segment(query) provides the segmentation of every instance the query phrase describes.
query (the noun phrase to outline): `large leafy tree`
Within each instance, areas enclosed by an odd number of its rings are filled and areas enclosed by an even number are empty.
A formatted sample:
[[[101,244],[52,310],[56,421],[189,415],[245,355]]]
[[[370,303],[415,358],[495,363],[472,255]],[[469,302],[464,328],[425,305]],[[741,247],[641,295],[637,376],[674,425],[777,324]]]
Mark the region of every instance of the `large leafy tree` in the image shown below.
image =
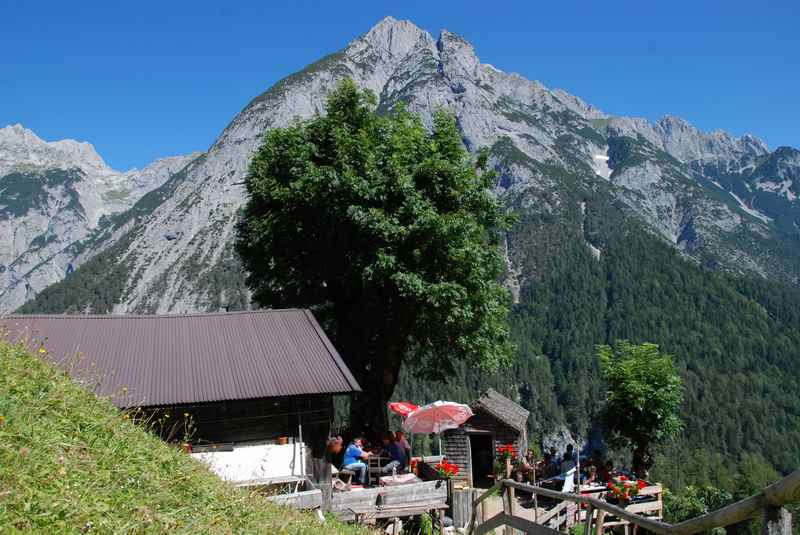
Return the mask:
[[[604,413],[606,428],[613,445],[633,448],[633,471],[644,478],[653,464],[653,447],[678,433],[682,426],[678,411],[683,398],[683,383],[676,370],[672,356],[661,352],[658,345],[650,343],[636,345],[626,341],[619,341],[614,346],[598,345],[597,352],[601,371],[607,387],[607,395]]]
[[[485,368],[496,368],[510,361],[513,352],[509,341],[507,292],[498,281],[504,266],[496,241],[497,233],[512,222],[489,192],[494,174],[485,170],[486,154],[473,161],[465,150],[453,115],[442,111],[435,114],[432,131],[427,131],[418,117],[401,109],[388,114],[376,114],[374,96],[346,80],[328,97],[325,115],[270,131],[252,160],[246,184],[249,197],[239,229],[237,247],[248,273],[248,283],[258,304],[270,307],[312,307],[365,391],[351,406],[351,419],[362,424],[386,426],[386,403],[392,394],[402,364],[411,363],[427,379],[446,380],[460,359]]]

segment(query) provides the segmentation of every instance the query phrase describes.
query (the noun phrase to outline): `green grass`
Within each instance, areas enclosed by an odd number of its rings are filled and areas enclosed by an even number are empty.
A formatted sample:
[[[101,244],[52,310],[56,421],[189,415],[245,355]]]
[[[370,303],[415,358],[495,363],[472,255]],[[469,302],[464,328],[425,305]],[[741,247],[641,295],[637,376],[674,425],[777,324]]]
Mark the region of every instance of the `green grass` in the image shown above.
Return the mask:
[[[232,487],[220,480],[199,463],[130,422],[125,415],[106,400],[98,398],[23,349],[0,341],[0,532],[73,533],[226,533],[313,534],[323,533],[367,534],[365,529],[328,520],[323,528],[313,515],[282,508],[267,502],[262,497]]]

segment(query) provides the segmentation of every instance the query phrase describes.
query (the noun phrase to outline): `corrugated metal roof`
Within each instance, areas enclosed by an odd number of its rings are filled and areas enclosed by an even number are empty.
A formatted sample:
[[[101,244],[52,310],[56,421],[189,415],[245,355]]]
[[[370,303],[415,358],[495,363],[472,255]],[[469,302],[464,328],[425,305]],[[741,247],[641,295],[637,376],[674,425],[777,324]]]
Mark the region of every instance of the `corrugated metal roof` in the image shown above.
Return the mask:
[[[17,315],[0,318],[0,330],[7,331],[6,337],[15,342],[23,339],[35,352],[42,345],[46,348],[48,359],[64,368],[74,378],[85,382],[100,395],[109,396],[119,407],[142,406],[158,406],[314,394],[328,394],[358,392],[360,387],[309,310],[288,309],[210,314],[197,314],[166,316],[98,315]]]
[[[510,399],[504,396],[492,388],[488,388],[470,407],[474,410],[484,410],[517,430],[522,431],[526,428],[529,411],[524,408]]]

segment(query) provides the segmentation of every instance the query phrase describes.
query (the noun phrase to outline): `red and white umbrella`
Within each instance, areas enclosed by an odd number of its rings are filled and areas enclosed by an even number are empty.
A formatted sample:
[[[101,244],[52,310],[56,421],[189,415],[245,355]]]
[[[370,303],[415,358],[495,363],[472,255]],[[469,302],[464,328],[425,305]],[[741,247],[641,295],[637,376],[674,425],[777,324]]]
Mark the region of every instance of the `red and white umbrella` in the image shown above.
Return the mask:
[[[417,433],[422,434],[433,433],[437,434],[449,429],[457,428],[473,416],[473,412],[468,405],[458,403],[442,401],[437,401],[418,408],[407,416],[402,425],[403,429],[410,433]]]
[[[391,411],[399,415],[404,418],[413,412],[418,409],[418,406],[412,403],[408,402],[404,402],[391,402],[387,405]]]

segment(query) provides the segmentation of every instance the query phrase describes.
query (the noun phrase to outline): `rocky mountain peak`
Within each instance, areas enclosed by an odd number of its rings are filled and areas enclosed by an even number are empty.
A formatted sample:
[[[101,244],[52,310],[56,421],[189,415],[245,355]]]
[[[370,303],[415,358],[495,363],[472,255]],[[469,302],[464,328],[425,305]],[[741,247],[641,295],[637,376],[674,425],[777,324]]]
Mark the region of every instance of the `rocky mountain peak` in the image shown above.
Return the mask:
[[[740,143],[745,151],[755,156],[761,156],[769,153],[768,147],[764,141],[757,137],[750,134],[745,134],[740,139]]]
[[[437,45],[442,61],[448,74],[475,78],[479,77],[479,69],[481,64],[472,44],[460,36],[445,29],[441,31]]]
[[[427,32],[421,29],[408,20],[400,20],[387,16],[370,29],[367,33],[350,45],[351,48],[366,45],[383,52],[396,59],[402,58],[421,45],[426,46],[434,42],[433,37]]]
[[[102,159],[90,143],[67,139],[51,142],[44,141],[32,131],[19,124],[15,124],[0,129],[0,175],[5,173],[16,167],[34,166],[44,168],[56,168],[60,169],[77,168],[92,174],[99,173],[103,174],[114,172]]]

